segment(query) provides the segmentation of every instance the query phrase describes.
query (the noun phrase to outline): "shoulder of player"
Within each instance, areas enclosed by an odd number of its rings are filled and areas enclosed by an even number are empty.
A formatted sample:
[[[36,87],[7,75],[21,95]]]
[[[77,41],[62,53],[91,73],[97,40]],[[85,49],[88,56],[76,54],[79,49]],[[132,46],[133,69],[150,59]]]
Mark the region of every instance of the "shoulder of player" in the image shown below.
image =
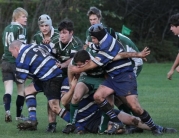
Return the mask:
[[[57,41],[58,40],[59,42],[59,33],[58,29],[54,29],[54,32],[51,38],[53,40]]]
[[[117,38],[118,42],[119,40],[124,46],[128,45],[126,46],[130,47],[136,51],[139,51],[137,47],[133,41],[128,37],[120,33],[116,32]]]
[[[15,24],[9,24],[9,25],[5,27],[4,31],[11,32],[15,32],[23,29],[27,29],[22,27],[22,26]]]
[[[76,46],[80,46],[79,47],[83,46],[83,44],[80,38],[76,36],[73,36],[72,42],[71,43]]]
[[[33,37],[41,36],[41,32],[39,31],[37,31],[34,35]]]

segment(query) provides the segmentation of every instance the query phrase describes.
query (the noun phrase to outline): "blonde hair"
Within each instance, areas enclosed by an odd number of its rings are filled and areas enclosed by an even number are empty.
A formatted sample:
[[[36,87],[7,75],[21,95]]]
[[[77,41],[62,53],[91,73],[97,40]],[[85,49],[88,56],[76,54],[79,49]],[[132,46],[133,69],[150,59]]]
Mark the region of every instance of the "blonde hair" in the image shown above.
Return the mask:
[[[13,12],[12,18],[12,22],[15,22],[19,16],[21,16],[23,13],[27,18],[28,16],[28,14],[26,10],[20,7],[16,8]]]

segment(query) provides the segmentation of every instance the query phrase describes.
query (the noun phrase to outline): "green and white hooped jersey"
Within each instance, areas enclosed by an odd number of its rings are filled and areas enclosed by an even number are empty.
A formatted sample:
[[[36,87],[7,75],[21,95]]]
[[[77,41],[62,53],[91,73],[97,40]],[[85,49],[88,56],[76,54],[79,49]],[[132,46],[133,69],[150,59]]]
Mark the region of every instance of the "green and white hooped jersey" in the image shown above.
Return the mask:
[[[131,42],[133,41],[124,35],[118,32],[116,32],[116,37],[119,42],[121,42],[127,52],[139,52],[138,48],[137,47],[133,42]],[[141,58],[132,58],[131,57],[134,68],[134,72],[136,75],[137,76],[138,76],[142,69],[143,61]]]
[[[60,62],[64,62],[72,57],[70,56],[74,54],[75,54],[75,53],[83,48],[83,44],[81,40],[77,37],[73,36],[69,42],[65,45],[60,42],[62,41],[60,41],[58,46],[56,46],[57,53],[58,55],[58,59]]]
[[[9,46],[12,42],[13,41],[15,40],[19,40],[23,42],[24,43],[28,42],[27,41],[27,35],[26,28],[25,28],[20,24],[16,22],[11,22],[11,24],[6,27],[3,32],[2,42],[3,42],[4,49],[4,53],[2,57],[2,59],[11,63],[15,63],[15,59],[9,51]]]
[[[57,55],[57,52],[56,47],[58,47],[59,43],[59,32],[56,28],[55,30],[52,26],[51,33],[51,40],[49,44],[52,49],[52,52],[56,58]],[[39,31],[33,36],[32,43],[39,44],[44,44],[42,42],[44,39],[44,37],[42,33],[40,32],[42,31]]]

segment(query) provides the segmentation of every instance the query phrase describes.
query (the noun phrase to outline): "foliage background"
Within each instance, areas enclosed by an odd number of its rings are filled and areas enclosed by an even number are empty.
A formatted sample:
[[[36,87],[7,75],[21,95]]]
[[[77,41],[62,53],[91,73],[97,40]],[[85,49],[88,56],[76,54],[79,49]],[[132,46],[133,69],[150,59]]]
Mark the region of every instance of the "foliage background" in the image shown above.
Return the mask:
[[[177,55],[178,47],[178,38],[170,31],[170,27],[168,23],[170,16],[175,13],[179,12],[179,0],[115,0],[53,0],[0,0],[0,31],[3,32],[3,29],[11,22],[12,14],[13,10],[18,7],[22,7],[26,9],[29,13],[28,22],[28,42],[30,43],[31,39],[34,34],[38,29],[37,21],[39,16],[42,14],[47,14],[51,17],[53,22],[53,26],[56,28],[61,20],[65,18],[69,18],[74,22],[75,28],[75,35],[79,37],[85,42],[85,35],[86,29],[88,29],[90,25],[86,14],[88,10],[91,6],[95,6],[102,10],[103,19],[102,22],[106,25],[113,28],[115,31],[120,32],[123,24],[132,30],[132,32],[129,37],[133,40],[141,51],[145,46],[149,46],[152,52],[148,58],[148,62],[162,62],[173,61]],[[0,40],[1,47],[0,48],[0,56],[3,52],[2,40]],[[1,32],[0,37],[3,37]]]

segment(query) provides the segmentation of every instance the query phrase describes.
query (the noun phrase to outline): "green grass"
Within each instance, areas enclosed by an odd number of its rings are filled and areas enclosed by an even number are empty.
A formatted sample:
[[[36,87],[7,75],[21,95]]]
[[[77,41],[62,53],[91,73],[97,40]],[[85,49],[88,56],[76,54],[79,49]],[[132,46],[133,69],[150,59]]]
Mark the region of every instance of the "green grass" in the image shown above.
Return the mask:
[[[147,64],[145,63],[142,71],[138,79],[138,84],[139,100],[143,108],[147,110],[150,114],[155,122],[156,123],[164,126],[173,127],[179,130],[179,84],[179,77],[176,72],[173,76],[173,80],[169,81],[166,76],[172,64],[173,63],[153,64]],[[45,97],[42,93],[37,95],[37,115],[39,124],[37,131],[18,131],[16,128],[17,123],[15,120],[15,108],[16,92],[15,90],[12,99],[12,104],[11,111],[13,118],[13,123],[4,123],[4,109],[3,104],[4,103],[0,102],[0,112],[1,110],[0,119],[1,123],[0,124],[0,137],[5,138],[12,138],[16,137],[21,138],[57,138],[61,137],[66,138],[66,137],[71,138],[83,137],[88,138],[93,138],[97,137],[106,138],[110,136],[106,135],[98,135],[94,134],[76,135],[75,134],[65,135],[60,131],[65,127],[66,123],[62,119],[58,118],[57,125],[57,133],[53,134],[51,133],[49,134],[44,132],[48,123],[47,116],[46,105],[47,101]],[[118,136],[114,135],[109,137],[117,137],[130,138],[130,137],[137,138],[149,138],[154,137],[150,131],[145,131],[141,134],[123,135]],[[179,132],[175,134],[163,134],[162,138],[179,138]],[[0,80],[1,101],[4,94],[4,90],[2,80]],[[23,114],[27,116],[28,115],[26,106],[24,106]]]

